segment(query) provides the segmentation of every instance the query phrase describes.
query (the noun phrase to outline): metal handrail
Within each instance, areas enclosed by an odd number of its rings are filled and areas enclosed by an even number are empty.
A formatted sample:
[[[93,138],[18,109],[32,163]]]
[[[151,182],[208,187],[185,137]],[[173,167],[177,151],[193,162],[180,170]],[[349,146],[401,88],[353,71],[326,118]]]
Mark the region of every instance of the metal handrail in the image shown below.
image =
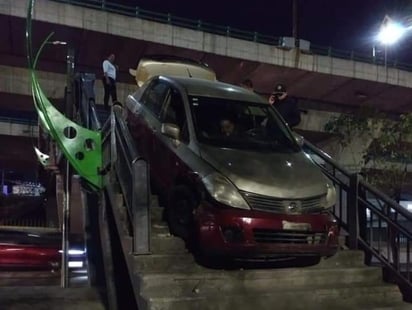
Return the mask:
[[[139,155],[131,135],[122,116],[122,107],[118,106],[114,106],[109,118],[103,126],[102,133],[103,166],[105,171],[102,173],[110,172],[112,177],[116,177],[125,204],[124,206],[111,206],[114,207],[125,207],[132,232],[133,238],[133,248],[134,254],[146,254],[150,253],[150,218],[149,214],[150,192],[148,166],[147,162],[142,158]]]
[[[125,205],[119,207],[125,207],[132,230],[133,240],[133,249],[135,254],[148,254],[150,251],[150,221],[148,208],[150,194],[148,167],[147,162],[140,157],[132,137],[122,116],[122,108],[116,104],[112,109],[110,116],[102,126],[100,123],[97,114],[94,97],[94,88],[95,74],[82,73],[77,75],[76,80],[80,85],[78,94],[77,107],[82,125],[93,130],[100,130],[102,137],[102,144],[103,160],[101,174],[111,173],[111,175],[117,178],[124,199]]]
[[[306,140],[303,149],[309,153],[315,154],[322,159],[323,163],[314,161],[320,166],[326,176],[331,179],[337,190],[338,201],[331,211],[342,228],[348,232],[348,246],[353,249],[361,248],[365,251],[368,263],[380,263],[398,283],[401,289],[408,298],[412,298],[412,258],[410,252],[412,245],[412,214],[392,199],[362,179],[358,173],[351,173],[337,163],[325,153]]]
[[[171,14],[166,14],[148,10],[141,9],[140,7],[123,5],[104,0],[52,0],[52,1],[74,5],[128,16],[161,23],[169,24],[175,26],[192,29],[214,34],[222,35],[243,40],[276,46],[281,46],[281,37],[272,36],[265,34],[235,28],[228,26],[224,26],[197,20],[179,17]],[[357,61],[379,65],[385,65],[383,57],[373,57],[372,53],[359,52],[355,51],[343,50],[330,47],[311,44],[309,52],[313,54],[327,56],[349,60]],[[402,63],[392,59],[387,59],[386,66],[408,71],[412,71],[412,64]]]
[[[94,130],[100,130],[101,126],[100,122],[98,118],[96,109],[94,87],[95,75],[90,73],[78,73],[75,80],[78,84],[77,95],[77,101],[79,113],[82,123],[86,128]]]

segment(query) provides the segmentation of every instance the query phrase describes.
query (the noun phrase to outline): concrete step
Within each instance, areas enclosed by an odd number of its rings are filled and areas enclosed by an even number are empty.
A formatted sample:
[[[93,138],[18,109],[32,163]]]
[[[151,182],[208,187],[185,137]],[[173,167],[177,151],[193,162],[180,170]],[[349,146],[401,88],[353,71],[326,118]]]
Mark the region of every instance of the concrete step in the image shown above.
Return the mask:
[[[192,255],[188,253],[179,253],[177,254],[155,254],[138,256],[134,256],[135,272],[140,274],[141,273],[164,273],[183,272],[189,270],[203,270],[204,268],[196,264]]]
[[[165,209],[162,207],[155,206],[151,206],[150,208],[150,212],[151,220],[156,222],[158,221],[162,222],[164,220],[163,215]]]
[[[157,297],[167,297],[190,296],[196,291],[199,296],[214,296],[217,294],[235,294],[236,292],[261,293],[270,290],[295,290],[311,288],[327,288],[334,287],[338,282],[340,286],[362,285],[366,286],[378,283],[382,283],[382,271],[378,268],[353,268],[322,270],[310,269],[306,268],[258,270],[219,271],[198,269],[197,272],[189,271],[177,273],[146,273],[141,276],[141,294],[152,298]]]
[[[401,296],[397,287],[385,285],[371,287],[355,286],[351,287],[335,288],[311,289],[310,287],[305,290],[295,290],[283,291],[279,290],[267,291],[263,294],[251,293],[247,291],[239,292],[236,294],[221,294],[217,291],[213,298],[210,296],[200,296],[194,291],[191,296],[173,297],[162,297],[146,299],[147,309],[190,310],[194,309],[205,310],[223,310],[230,309],[247,310],[251,309],[258,310],[266,310],[279,309],[286,310],[291,309],[295,310],[344,309],[371,309],[377,306],[384,307],[388,307],[395,303],[399,304]]]
[[[170,235],[169,227],[168,226],[166,222],[152,222],[151,225],[151,231],[152,235],[156,236],[157,235],[159,236]]]
[[[411,303],[401,302],[397,302],[399,303],[395,303],[390,306],[385,307],[377,306],[370,309],[372,310],[408,310],[412,309],[412,305]],[[361,308],[359,308],[355,310],[364,310]]]
[[[182,239],[175,237],[169,234],[165,235],[158,236],[154,235],[151,238],[151,252],[154,254],[181,254],[186,253],[188,252],[186,248],[185,243]]]
[[[158,196],[156,195],[151,195],[150,200],[150,207],[153,208],[158,208],[160,207],[159,200]]]
[[[64,289],[59,287],[49,286],[32,286],[30,287],[4,287],[0,288],[0,296],[1,304],[0,308],[3,310],[42,310],[47,309],[76,310],[82,310],[86,309],[91,310],[104,310],[105,308],[98,291],[92,288],[68,288]]]
[[[364,261],[364,255],[363,251],[353,250],[339,250],[334,256],[327,258],[321,259],[320,264],[315,265],[308,268],[331,268],[352,267],[360,267],[365,266]]]

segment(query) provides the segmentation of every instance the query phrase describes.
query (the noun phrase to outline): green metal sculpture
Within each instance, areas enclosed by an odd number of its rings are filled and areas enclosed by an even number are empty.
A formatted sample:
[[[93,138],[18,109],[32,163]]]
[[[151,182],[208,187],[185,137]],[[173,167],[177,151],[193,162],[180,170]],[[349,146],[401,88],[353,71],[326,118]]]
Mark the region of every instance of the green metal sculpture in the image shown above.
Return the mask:
[[[32,93],[34,102],[40,121],[45,129],[56,143],[77,173],[92,185],[96,189],[102,188],[102,179],[99,173],[102,165],[101,132],[90,130],[79,125],[67,118],[52,105],[40,87],[35,70],[37,62],[42,50],[54,33],[52,33],[46,38],[38,50],[33,60],[31,33],[32,18],[35,0],[29,0],[26,27],[26,35],[27,53],[31,83]]]

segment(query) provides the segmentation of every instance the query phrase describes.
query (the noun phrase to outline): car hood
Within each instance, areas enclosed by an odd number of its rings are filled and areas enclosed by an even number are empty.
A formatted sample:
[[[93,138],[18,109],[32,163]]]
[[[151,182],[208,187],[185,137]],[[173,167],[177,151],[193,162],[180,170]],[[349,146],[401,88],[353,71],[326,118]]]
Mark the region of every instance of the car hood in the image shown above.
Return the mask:
[[[263,153],[233,149],[207,146],[200,146],[200,153],[203,159],[213,166],[221,173],[232,181],[239,190],[263,195],[281,198],[306,198],[326,194],[327,190],[326,184],[327,182],[319,167],[314,164],[303,152],[289,153]]]

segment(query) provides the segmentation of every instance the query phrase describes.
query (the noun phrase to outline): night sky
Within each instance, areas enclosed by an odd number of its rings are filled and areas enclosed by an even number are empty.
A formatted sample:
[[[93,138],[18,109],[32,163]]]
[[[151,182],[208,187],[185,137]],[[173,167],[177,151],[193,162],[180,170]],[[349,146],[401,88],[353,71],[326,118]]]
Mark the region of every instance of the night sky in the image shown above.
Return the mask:
[[[351,50],[371,53],[374,42],[373,38],[386,13],[394,19],[407,23],[412,19],[412,0],[299,0],[299,37],[317,45],[330,46],[340,49]],[[186,0],[105,0],[109,2],[115,2],[126,5],[137,6],[143,9],[172,14],[177,16],[190,18],[251,31],[256,31],[263,34],[278,36],[292,36],[292,0],[261,0],[245,1],[223,0],[219,1],[213,0],[206,1]],[[389,58],[396,58],[412,62],[412,53],[408,53],[412,40],[412,30],[410,35],[406,37],[390,49]]]

